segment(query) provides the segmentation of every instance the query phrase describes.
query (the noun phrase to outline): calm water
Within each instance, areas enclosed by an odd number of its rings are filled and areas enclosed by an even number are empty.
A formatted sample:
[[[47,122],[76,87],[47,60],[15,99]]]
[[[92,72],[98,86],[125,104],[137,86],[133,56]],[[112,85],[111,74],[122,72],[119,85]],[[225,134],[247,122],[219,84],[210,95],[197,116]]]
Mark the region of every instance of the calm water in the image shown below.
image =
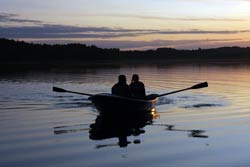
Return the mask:
[[[0,77],[0,130],[1,134],[0,141],[0,166],[4,167],[13,166],[23,167],[36,166],[71,166],[78,167],[117,166],[121,167],[146,166],[224,166],[250,166],[250,131],[250,74],[250,65],[205,66],[191,65],[189,66],[155,66],[104,68],[98,68],[67,70],[62,71],[57,70],[30,72],[8,73],[1,72]],[[71,90],[94,94],[105,92],[110,92],[110,88],[116,81],[116,77],[120,74],[126,74],[129,80],[133,73],[139,73],[147,89],[147,94],[154,93],[163,93],[188,87],[207,80],[210,86],[204,89],[179,93],[160,98],[157,106],[158,118],[153,120],[152,124],[145,125],[142,129],[144,133],[126,137],[130,143],[125,147],[120,147],[116,137],[102,140],[93,140],[89,138],[91,126],[95,121],[98,114],[86,97],[72,94],[63,94],[52,92],[52,87],[56,86]],[[199,136],[192,135],[193,130],[202,130],[203,133]]]

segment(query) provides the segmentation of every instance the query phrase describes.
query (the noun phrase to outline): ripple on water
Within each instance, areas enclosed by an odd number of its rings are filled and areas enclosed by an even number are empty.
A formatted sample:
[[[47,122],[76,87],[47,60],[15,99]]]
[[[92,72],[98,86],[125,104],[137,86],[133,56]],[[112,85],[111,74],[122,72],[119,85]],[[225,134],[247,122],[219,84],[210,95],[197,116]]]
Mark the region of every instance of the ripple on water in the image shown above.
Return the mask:
[[[224,105],[222,104],[216,104],[202,103],[198,103],[200,104],[196,104],[183,106],[183,108],[196,108],[211,107],[220,107]]]

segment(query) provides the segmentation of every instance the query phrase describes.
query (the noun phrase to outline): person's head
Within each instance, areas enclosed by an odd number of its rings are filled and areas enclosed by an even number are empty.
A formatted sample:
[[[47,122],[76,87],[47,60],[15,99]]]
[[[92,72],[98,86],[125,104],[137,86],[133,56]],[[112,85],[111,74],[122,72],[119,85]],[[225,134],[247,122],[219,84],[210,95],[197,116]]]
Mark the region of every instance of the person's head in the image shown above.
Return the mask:
[[[118,79],[119,83],[126,83],[126,76],[124,75],[119,75]]]
[[[132,82],[138,82],[139,80],[139,75],[138,74],[134,74],[132,77]]]

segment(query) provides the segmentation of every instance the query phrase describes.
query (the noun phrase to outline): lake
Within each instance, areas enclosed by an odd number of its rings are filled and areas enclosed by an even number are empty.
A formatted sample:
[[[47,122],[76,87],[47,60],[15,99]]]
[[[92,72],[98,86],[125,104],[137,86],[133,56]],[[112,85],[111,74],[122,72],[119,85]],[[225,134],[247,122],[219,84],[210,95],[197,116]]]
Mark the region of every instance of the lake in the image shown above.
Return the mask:
[[[193,64],[195,65],[155,65],[99,67],[94,68],[60,69],[39,70],[14,72],[8,71],[0,73],[0,129],[1,133],[0,142],[0,167],[29,167],[34,166],[38,167],[51,166],[97,167],[110,166],[125,167],[142,166],[147,167],[183,166],[187,167],[196,166],[250,166],[250,151],[248,147],[250,143],[250,68],[250,64],[206,65]],[[90,136],[91,129],[96,120],[98,113],[86,96],[64,93],[57,93],[52,91],[53,85],[70,90],[93,94],[102,93],[110,93],[110,89],[116,81],[119,74],[125,74],[129,83],[133,73],[139,74],[146,87],[147,94],[156,93],[160,94],[189,87],[195,84],[207,81],[210,87],[204,89],[185,91],[160,98],[156,106],[157,116],[151,122],[144,125],[137,134],[127,136],[128,144],[121,146],[117,137],[112,137],[100,140],[93,140]]]

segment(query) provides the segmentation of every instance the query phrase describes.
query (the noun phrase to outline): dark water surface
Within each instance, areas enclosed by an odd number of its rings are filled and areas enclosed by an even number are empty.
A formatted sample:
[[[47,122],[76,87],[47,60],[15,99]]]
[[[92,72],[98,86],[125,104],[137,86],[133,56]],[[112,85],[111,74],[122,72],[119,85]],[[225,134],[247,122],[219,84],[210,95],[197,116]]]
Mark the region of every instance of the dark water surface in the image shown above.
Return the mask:
[[[113,68],[97,68],[24,72],[0,72],[0,130],[1,134],[0,141],[0,166],[4,167],[15,166],[22,167],[37,166],[72,166],[77,167],[116,166],[120,167],[147,166],[235,166],[250,166],[250,131],[250,65],[207,66],[191,65],[189,66],[142,66],[138,67],[128,66]],[[95,123],[98,113],[86,97],[72,94],[64,94],[52,92],[52,87],[56,86],[71,90],[94,94],[103,92],[109,93],[111,87],[119,74],[126,74],[129,81],[133,73],[139,73],[147,89],[147,94],[154,93],[163,93],[188,87],[207,80],[210,87],[203,89],[184,92],[160,98],[156,107],[159,117],[140,129],[140,133],[127,136],[128,144],[124,146],[119,145],[117,137],[100,140],[94,140],[90,139],[91,124]]]

